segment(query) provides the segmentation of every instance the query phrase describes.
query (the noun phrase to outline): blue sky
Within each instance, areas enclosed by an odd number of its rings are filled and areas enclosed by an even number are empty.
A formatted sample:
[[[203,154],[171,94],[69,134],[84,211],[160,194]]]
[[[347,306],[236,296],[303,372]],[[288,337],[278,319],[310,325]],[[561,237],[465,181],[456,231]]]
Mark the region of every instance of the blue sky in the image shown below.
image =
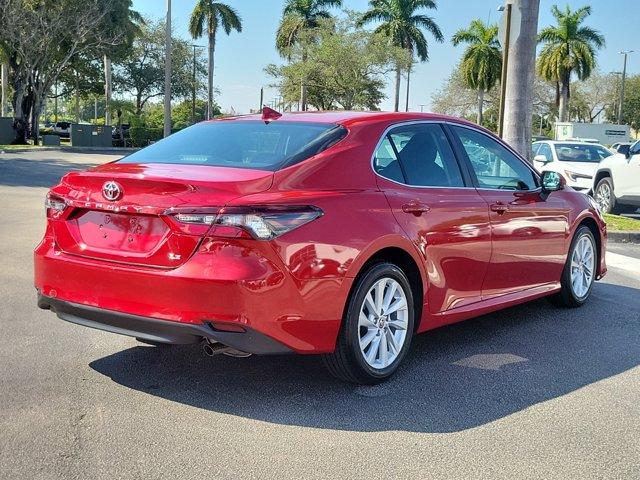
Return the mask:
[[[236,8],[243,18],[243,33],[232,33],[229,37],[219,33],[216,51],[215,84],[221,91],[218,101],[225,112],[233,108],[239,113],[247,113],[250,108],[255,108],[259,102],[259,88],[265,86],[265,103],[271,101],[278,92],[266,86],[273,81],[263,73],[266,64],[282,62],[274,48],[275,33],[281,16],[284,0],[225,0]],[[430,61],[417,66],[412,76],[410,110],[420,110],[420,105],[429,110],[432,93],[438,89],[461,57],[464,47],[453,47],[449,40],[457,29],[467,26],[472,19],[479,18],[485,20],[498,21],[500,13],[496,10],[501,0],[437,0],[438,9],[429,13],[435,18],[446,38],[445,43],[430,42]],[[634,49],[638,52],[629,56],[628,71],[631,75],[640,73],[640,49],[638,27],[638,0],[617,0],[565,1],[541,0],[540,27],[553,23],[550,8],[554,3],[564,7],[567,3],[574,8],[590,3],[592,7],[592,14],[587,22],[606,36],[606,47],[598,53],[598,66],[603,72],[618,71],[622,70],[622,56],[617,53],[622,49]],[[196,0],[173,0],[173,23],[176,34],[188,39],[187,27],[189,15]],[[149,17],[158,18],[164,14],[165,0],[133,0],[134,8]],[[343,0],[345,8],[363,11],[367,9],[368,0]],[[383,110],[392,109],[393,80],[390,76],[386,91],[387,98],[381,105]],[[205,44],[207,40],[201,39],[195,43]],[[404,103],[404,86],[401,95]]]

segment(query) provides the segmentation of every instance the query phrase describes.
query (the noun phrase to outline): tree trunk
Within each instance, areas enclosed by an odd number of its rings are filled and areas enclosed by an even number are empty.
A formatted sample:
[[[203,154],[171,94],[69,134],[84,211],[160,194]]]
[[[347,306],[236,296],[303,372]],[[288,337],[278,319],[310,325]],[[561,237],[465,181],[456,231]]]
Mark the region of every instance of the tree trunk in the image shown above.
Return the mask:
[[[559,83],[560,83],[559,108],[559,122],[566,122],[568,115],[569,93],[569,85],[566,79],[562,79]]]
[[[407,74],[406,91],[406,95],[405,112],[409,112],[409,101],[410,83],[410,79],[411,67],[409,67]]]
[[[509,62],[507,66],[507,77],[505,101],[504,130],[503,139],[508,143],[525,158],[530,160],[531,150],[534,72],[537,40],[537,29],[539,10],[539,0],[515,0],[513,8],[519,8],[521,13],[520,33],[517,39],[511,46],[509,52]]]
[[[303,78],[301,83],[300,92],[300,111],[307,111],[307,91],[306,78]],[[305,64],[307,60],[306,50],[303,46],[302,59],[302,63]]]
[[[213,110],[214,82],[214,64],[215,42],[215,36],[216,32],[214,31],[209,33],[208,63],[208,87],[207,110],[207,119],[211,119],[212,115],[211,113]]]
[[[112,91],[112,72],[111,61],[105,54],[104,59],[105,81],[105,125],[111,125],[111,119],[110,106]]]
[[[31,117],[31,136],[34,145],[38,145],[39,135],[39,120],[42,110],[44,97],[44,93],[35,91],[32,94]]]
[[[1,79],[0,88],[0,117],[5,117],[7,114],[7,108],[8,82],[8,69],[6,64],[2,64],[0,70]]]
[[[27,143],[28,123],[28,117],[24,118],[24,113],[23,106],[27,83],[25,79],[18,75],[14,75],[12,79],[13,95],[13,99],[12,104],[14,120],[12,125],[15,133],[15,137],[11,144],[26,145]]]
[[[78,73],[76,70],[75,75],[75,119],[76,123],[80,124],[80,89]]]
[[[395,95],[394,104],[394,111],[397,112],[399,111],[400,91],[401,74],[401,70],[400,66],[397,66],[396,69]]]
[[[482,125],[483,121],[483,109],[484,95],[485,93],[483,88],[479,88],[477,94],[478,109],[477,116],[477,122],[475,122],[479,125]]]

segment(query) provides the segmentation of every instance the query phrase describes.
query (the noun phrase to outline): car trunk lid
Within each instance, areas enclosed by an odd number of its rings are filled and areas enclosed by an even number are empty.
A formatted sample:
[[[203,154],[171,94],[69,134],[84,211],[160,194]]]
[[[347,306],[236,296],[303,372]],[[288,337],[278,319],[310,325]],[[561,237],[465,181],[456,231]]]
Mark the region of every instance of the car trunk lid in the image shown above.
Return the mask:
[[[62,196],[71,207],[65,216],[51,221],[57,244],[66,253],[86,257],[122,263],[173,269],[185,262],[193,253],[199,244],[204,232],[182,227],[172,216],[170,212],[184,208],[203,208],[214,212],[235,198],[268,190],[272,182],[273,173],[269,171],[236,168],[182,165],[152,164],[125,164],[111,163],[87,171],[69,173],[51,193]],[[115,190],[114,200],[107,199],[111,193]]]

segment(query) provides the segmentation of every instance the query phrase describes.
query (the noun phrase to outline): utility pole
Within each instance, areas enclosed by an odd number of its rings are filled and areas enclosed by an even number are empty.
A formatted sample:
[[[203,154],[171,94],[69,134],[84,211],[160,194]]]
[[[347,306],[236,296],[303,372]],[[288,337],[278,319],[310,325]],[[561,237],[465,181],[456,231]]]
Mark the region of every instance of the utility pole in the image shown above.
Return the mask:
[[[424,111],[424,107],[427,105],[425,104],[420,104],[420,112],[423,113]]]
[[[260,99],[258,112],[259,112],[263,109],[264,105],[264,87],[261,87],[260,90]]]
[[[618,53],[624,56],[623,65],[623,69],[622,73],[621,82],[620,96],[618,110],[618,124],[622,124],[623,111],[623,107],[625,87],[626,74],[627,60],[628,55],[634,52],[633,50],[628,50],[624,51],[621,51]]]
[[[192,44],[193,50],[193,77],[192,100],[192,124],[196,124],[196,96],[197,74],[197,63],[196,48],[203,48],[203,46],[199,45]]]
[[[171,135],[171,49],[172,45],[171,32],[171,0],[166,0],[165,53],[165,77],[164,100],[164,137]]]

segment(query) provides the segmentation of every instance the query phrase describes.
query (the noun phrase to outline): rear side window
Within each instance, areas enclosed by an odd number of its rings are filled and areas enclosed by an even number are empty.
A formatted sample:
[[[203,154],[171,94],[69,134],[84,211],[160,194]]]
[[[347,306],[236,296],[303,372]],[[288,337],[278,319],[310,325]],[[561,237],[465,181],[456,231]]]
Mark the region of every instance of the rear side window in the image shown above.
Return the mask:
[[[391,130],[383,140],[378,148],[374,157],[374,168],[378,174],[386,178],[413,186],[428,187],[462,187],[464,183],[456,160],[446,137],[440,125],[432,123],[418,123],[398,127]]]
[[[119,163],[156,163],[200,165],[269,170],[274,171],[296,163],[317,154],[343,138],[347,133],[345,128],[334,124],[325,124],[277,121],[266,124],[262,121],[219,121],[198,124],[176,133],[152,145],[122,159]]]
[[[556,144],[555,147],[557,156],[560,161],[579,162],[591,162],[596,163],[612,154],[605,148],[598,145],[586,144]]]

